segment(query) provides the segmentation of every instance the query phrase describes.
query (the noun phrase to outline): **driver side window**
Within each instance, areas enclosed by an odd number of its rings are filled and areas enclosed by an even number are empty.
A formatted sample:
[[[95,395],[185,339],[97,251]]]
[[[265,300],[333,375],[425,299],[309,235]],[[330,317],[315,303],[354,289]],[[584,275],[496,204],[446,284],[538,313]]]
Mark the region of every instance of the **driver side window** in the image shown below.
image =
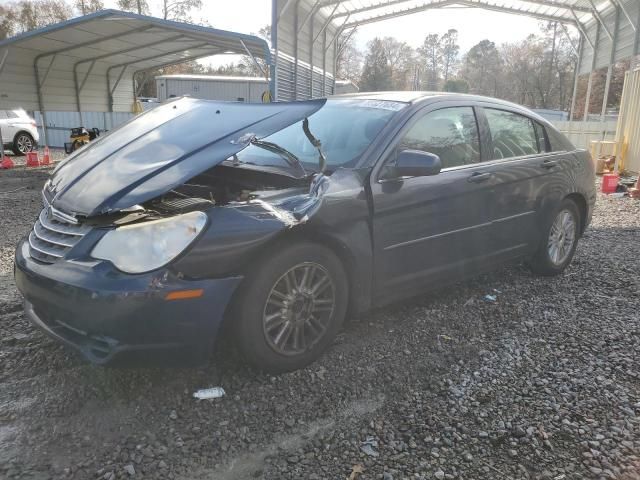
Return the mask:
[[[452,107],[430,112],[418,120],[403,137],[398,146],[398,151],[410,149],[433,153],[440,157],[443,169],[480,162],[480,150],[478,129],[474,112],[472,107]]]

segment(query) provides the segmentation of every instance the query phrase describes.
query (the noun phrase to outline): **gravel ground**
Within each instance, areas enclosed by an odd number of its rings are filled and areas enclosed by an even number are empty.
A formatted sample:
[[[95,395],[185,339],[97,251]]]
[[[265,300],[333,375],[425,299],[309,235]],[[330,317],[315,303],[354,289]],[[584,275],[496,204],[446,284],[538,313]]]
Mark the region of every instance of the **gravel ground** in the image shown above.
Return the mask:
[[[11,273],[14,244],[29,229],[40,208],[39,192],[47,172],[18,170],[0,173],[0,197],[4,211],[0,224],[0,478],[61,478],[114,480],[122,478],[219,479],[390,479],[640,478],[640,360],[637,347],[640,335],[640,290],[638,268],[640,252],[640,201],[599,197],[592,225],[581,242],[571,268],[557,278],[535,278],[520,264],[367,315],[350,323],[326,355],[307,369],[275,377],[255,373],[244,366],[223,339],[208,365],[199,369],[106,369],[90,366],[30,326],[24,318]],[[190,396],[197,388],[223,386],[228,395],[215,401],[197,401]],[[496,303],[483,300],[485,294],[497,295]]]

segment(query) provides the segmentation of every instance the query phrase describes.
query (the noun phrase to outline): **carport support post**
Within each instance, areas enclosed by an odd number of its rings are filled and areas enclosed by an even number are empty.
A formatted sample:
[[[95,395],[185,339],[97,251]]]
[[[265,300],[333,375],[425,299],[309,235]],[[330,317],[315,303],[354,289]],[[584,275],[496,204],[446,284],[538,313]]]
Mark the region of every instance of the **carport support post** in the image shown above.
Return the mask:
[[[298,40],[299,34],[298,30],[299,16],[299,1],[296,1],[294,9],[294,43],[293,47],[294,55],[294,60],[293,83],[293,100],[297,100],[298,70]]]
[[[593,46],[593,55],[589,77],[586,95],[585,102],[585,108],[584,110],[583,121],[587,121],[589,113],[589,107],[591,94],[593,79],[593,75],[595,68],[600,35],[600,24],[599,21],[596,25],[596,35],[595,42]]]
[[[40,76],[38,67],[38,63],[39,57],[34,60],[34,71],[36,83],[36,89],[39,107],[42,119],[42,126],[44,142],[45,146],[49,146],[48,145],[47,123],[43,100],[41,88]]]
[[[639,53],[640,45],[640,8],[638,12],[638,17],[635,31],[634,48],[633,47],[634,56],[638,55],[640,52]]]
[[[579,81],[579,77],[582,61],[582,56],[584,52],[584,40],[582,34],[580,36],[578,50],[578,56],[575,69],[574,81],[572,97],[569,119],[570,125],[573,120],[575,110],[575,106],[577,97],[577,90]]]
[[[314,67],[313,63],[314,59],[313,57],[314,43],[314,37],[315,15],[315,10],[311,17],[309,31],[309,67],[310,71],[309,94],[309,98],[313,98],[314,71]]]
[[[610,56],[605,85],[601,113],[601,122],[603,123],[605,119],[611,80],[614,63],[615,59],[616,47],[618,36],[621,8],[616,4],[616,12],[615,16],[613,37],[611,41],[612,43]]]

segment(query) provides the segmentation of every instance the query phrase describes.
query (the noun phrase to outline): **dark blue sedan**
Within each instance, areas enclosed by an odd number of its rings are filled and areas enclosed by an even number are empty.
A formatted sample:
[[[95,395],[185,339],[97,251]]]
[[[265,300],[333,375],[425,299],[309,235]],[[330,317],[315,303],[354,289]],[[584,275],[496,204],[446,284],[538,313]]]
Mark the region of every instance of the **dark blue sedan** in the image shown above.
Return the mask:
[[[467,95],[405,92],[364,94],[292,103],[254,104],[216,102],[183,98],[159,106],[76,152],[58,166],[42,191],[44,207],[30,233],[16,249],[15,280],[25,299],[25,311],[33,323],[97,364],[119,364],[141,359],[201,361],[207,357],[223,322],[228,324],[242,353],[256,368],[276,372],[300,368],[315,360],[334,338],[347,314],[352,315],[482,272],[508,261],[525,260],[534,272],[544,275],[560,274],[572,260],[577,242],[590,220],[595,199],[594,169],[588,153],[577,149],[548,122],[523,107],[493,99]]]

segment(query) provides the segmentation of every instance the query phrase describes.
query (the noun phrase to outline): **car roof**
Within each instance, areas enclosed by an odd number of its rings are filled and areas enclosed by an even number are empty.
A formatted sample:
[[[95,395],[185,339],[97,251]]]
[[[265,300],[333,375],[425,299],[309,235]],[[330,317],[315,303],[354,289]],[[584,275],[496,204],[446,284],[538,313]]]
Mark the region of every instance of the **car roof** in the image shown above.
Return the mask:
[[[452,92],[410,91],[383,91],[381,92],[367,92],[349,93],[331,96],[330,99],[345,99],[350,98],[366,100],[393,101],[413,104],[426,103],[436,100],[440,101],[444,100],[491,103],[495,105],[499,105],[521,111],[526,113],[533,118],[547,124],[551,123],[525,106],[496,98],[478,95]]]

